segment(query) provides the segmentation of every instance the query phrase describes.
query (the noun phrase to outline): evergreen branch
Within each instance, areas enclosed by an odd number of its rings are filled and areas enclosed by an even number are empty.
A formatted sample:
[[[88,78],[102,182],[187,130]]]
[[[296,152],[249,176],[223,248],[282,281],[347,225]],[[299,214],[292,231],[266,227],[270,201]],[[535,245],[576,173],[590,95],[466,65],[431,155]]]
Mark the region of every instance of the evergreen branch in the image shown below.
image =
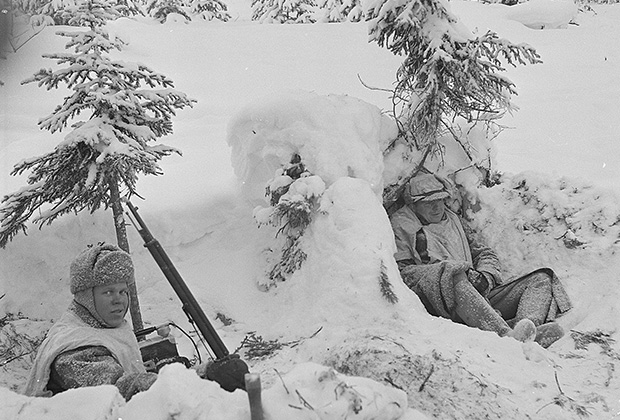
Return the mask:
[[[394,304],[398,302],[398,298],[394,292],[393,287],[389,280],[387,273],[387,269],[385,265],[383,260],[381,260],[380,269],[380,274],[379,279],[380,289],[383,296],[388,302]]]

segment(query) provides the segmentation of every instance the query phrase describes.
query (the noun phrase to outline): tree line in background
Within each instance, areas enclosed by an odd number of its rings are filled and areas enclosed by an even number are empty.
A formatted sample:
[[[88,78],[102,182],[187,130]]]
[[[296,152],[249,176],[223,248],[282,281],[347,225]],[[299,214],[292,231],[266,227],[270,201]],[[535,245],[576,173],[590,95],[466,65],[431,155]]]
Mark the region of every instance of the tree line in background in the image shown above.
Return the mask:
[[[163,23],[171,13],[177,14],[188,20],[196,19],[209,21],[213,20],[228,21],[231,17],[224,2],[217,0],[120,0],[107,2],[110,7],[115,7],[120,16],[149,16]],[[11,11],[14,21],[25,16],[29,19],[29,24],[36,26],[47,25],[74,25],[72,17],[84,1],[80,0],[0,0],[11,4]]]
[[[368,19],[368,8],[364,9],[360,0],[251,0],[252,20],[268,23],[305,23],[328,22],[358,22]],[[188,21],[196,19],[209,21],[216,20],[225,22],[233,19],[224,0],[118,0],[117,4],[122,7],[121,16],[149,16],[163,23],[173,13],[181,16]],[[29,16],[34,25],[48,24],[65,25],[69,24],[71,10],[77,7],[81,0],[0,0],[4,12]],[[480,0],[484,3],[498,3],[510,5],[524,2],[528,0]],[[616,3],[620,0],[578,0],[585,3]],[[6,28],[7,24],[0,21],[0,28]]]

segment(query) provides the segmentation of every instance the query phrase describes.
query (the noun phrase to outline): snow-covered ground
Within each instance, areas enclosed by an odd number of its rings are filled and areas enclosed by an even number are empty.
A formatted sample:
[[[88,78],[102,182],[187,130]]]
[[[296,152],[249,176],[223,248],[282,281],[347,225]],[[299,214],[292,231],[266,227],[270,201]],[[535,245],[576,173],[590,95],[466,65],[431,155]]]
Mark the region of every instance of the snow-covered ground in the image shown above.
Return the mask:
[[[517,85],[519,111],[502,122],[509,127],[495,142],[499,170],[507,173],[501,185],[471,192],[483,203],[473,222],[502,257],[509,273],[516,274],[541,266],[553,267],[563,281],[576,307],[561,321],[580,341],[569,335],[547,350],[428,316],[416,296],[402,284],[391,256],[394,244],[379,196],[388,172],[382,166],[380,147],[395,129],[381,111],[391,109],[388,93],[361,85],[390,89],[401,59],[367,41],[367,24],[261,25],[247,20],[248,4],[236,3],[237,21],[226,23],[158,23],[122,19],[109,26],[130,44],[117,58],[144,63],[175,80],[176,87],[198,101],[193,109],[180,111],[174,121],[175,134],[162,142],[180,148],[185,155],[161,161],[165,176],[141,179],[138,189],[146,201],[135,200],[146,222],[165,248],[232,352],[248,337],[258,337],[274,352],[262,358],[250,358],[246,347],[240,350],[253,372],[262,374],[264,411],[273,419],[479,419],[573,419],[589,413],[595,420],[620,417],[619,347],[617,343],[620,258],[617,254],[620,229],[620,102],[619,5],[593,7],[596,12],[578,13],[571,2],[534,0],[516,7],[452,1],[451,8],[473,32],[492,29],[513,42],[526,42],[536,47],[545,63],[508,70],[508,75]],[[19,336],[11,354],[25,353],[69,304],[68,264],[89,243],[114,240],[110,213],[64,217],[40,230],[34,226],[0,251],[0,303],[1,314],[25,315],[2,326],[1,343]],[[112,386],[75,390],[45,400],[17,395],[34,353],[10,361],[0,358],[0,419],[85,419],[250,418],[246,394],[240,391],[230,394],[176,366],[167,367],[153,388],[125,404]],[[12,192],[26,181],[7,175],[17,161],[49,151],[64,137],[37,130],[37,120],[49,114],[66,93],[18,83],[40,68],[54,65],[40,54],[62,51],[66,40],[48,28],[3,63],[0,114],[0,195]],[[273,227],[258,227],[252,216],[256,205],[266,206],[261,193],[279,165],[286,164],[292,152],[299,152],[310,169],[325,182],[320,203],[322,211],[307,230],[302,245],[309,255],[302,268],[287,280],[263,292],[270,255],[280,246]],[[134,231],[129,230],[144,321],[151,325],[169,321],[188,326],[178,300]],[[390,304],[382,295],[378,283],[382,264],[399,302]],[[191,357],[193,346],[175,330],[181,352]]]

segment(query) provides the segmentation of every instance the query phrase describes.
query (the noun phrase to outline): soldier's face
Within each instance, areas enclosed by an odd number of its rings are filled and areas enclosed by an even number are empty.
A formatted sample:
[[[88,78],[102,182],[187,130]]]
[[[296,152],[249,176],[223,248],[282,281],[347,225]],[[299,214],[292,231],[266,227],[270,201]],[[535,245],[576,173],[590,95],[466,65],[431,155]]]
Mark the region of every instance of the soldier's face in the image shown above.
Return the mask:
[[[129,293],[127,283],[123,282],[102,286],[97,286],[93,288],[93,292],[95,307],[96,311],[106,324],[113,328],[120,326],[123,321],[129,305]]]
[[[413,209],[416,215],[428,223],[437,223],[441,221],[444,217],[446,208],[444,199],[438,199],[440,200],[424,201],[420,201],[412,204]]]

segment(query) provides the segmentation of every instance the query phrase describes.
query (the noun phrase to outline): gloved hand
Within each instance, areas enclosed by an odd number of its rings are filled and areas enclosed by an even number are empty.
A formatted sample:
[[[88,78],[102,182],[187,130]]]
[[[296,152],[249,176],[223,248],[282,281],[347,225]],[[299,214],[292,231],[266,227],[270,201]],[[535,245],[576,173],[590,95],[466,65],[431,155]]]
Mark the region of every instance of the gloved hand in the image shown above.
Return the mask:
[[[484,274],[475,270],[471,269],[467,271],[467,277],[469,281],[474,287],[482,296],[486,297],[488,293],[490,288],[490,284],[488,280]]]
[[[223,389],[231,392],[237,389],[245,389],[245,374],[250,372],[246,363],[242,360],[240,358],[238,354],[231,354],[219,359],[218,359],[210,363],[206,366],[206,375],[201,377],[217,382]]]

